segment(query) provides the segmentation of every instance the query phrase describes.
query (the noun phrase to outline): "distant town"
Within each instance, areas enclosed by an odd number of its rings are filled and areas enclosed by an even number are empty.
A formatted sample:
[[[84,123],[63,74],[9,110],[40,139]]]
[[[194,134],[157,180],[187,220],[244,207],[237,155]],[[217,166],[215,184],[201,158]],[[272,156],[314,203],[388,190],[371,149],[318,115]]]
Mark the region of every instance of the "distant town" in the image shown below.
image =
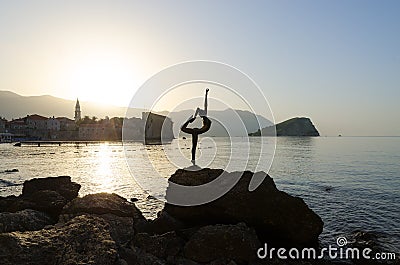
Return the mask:
[[[81,108],[79,100],[77,98],[74,114],[74,120],[66,117],[46,117],[36,114],[28,115],[22,118],[13,119],[9,121],[0,116],[0,142],[43,141],[122,141],[122,129],[125,121],[126,134],[128,133],[129,140],[138,141],[145,139],[145,141],[158,141],[162,139],[172,140],[174,138],[173,131],[173,123],[170,118],[157,114],[149,112],[143,112],[141,118],[131,117],[133,118],[111,117],[98,118],[96,117],[82,116]]]

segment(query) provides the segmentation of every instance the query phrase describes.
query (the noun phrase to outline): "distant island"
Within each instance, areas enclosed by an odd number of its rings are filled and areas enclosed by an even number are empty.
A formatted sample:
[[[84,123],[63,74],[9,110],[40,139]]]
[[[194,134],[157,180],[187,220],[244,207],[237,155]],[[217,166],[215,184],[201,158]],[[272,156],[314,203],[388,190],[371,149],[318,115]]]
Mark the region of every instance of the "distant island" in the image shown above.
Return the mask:
[[[249,136],[275,136],[275,128],[276,130],[276,136],[320,136],[318,131],[309,118],[303,117],[297,117],[282,122],[274,126],[270,126],[260,129],[255,132],[249,134]]]

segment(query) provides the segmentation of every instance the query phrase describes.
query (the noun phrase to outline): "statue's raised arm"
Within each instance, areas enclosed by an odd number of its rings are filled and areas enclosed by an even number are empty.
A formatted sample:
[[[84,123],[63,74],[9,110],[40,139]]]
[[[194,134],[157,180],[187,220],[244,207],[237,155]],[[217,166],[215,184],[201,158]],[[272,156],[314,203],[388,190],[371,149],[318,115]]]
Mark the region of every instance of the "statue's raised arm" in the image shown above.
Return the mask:
[[[205,98],[204,105],[204,115],[202,116],[207,116],[208,104],[208,94],[209,90],[210,89],[206,88]]]
[[[209,90],[210,89],[206,88],[204,104],[204,109],[197,108],[193,117],[195,118],[198,114],[201,117],[206,117],[208,113],[207,114],[208,104],[208,94]]]

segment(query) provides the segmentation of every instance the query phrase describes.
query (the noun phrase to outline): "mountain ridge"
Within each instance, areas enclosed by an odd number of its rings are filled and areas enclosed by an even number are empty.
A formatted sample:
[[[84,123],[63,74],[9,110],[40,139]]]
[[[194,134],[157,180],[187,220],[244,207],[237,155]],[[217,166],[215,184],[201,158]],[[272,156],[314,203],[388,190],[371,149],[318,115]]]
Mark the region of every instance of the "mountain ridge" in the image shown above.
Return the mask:
[[[0,116],[9,120],[27,116],[25,115],[36,114],[47,117],[67,117],[72,119],[74,117],[75,101],[56,97],[50,95],[32,96],[22,96],[16,93],[9,91],[0,91]],[[209,136],[245,136],[249,133],[263,127],[274,124],[265,117],[243,110],[224,109],[226,110],[210,110],[209,113],[210,118],[213,122],[213,126],[207,134]],[[81,105],[82,117],[86,116],[102,118],[106,116],[110,117],[125,117],[127,108],[90,102],[80,101]],[[175,135],[179,135],[181,125],[187,120],[189,116],[194,114],[194,110],[180,110],[182,111],[168,113],[167,111],[155,112],[170,117],[174,123],[174,131]],[[129,109],[129,115],[135,117],[141,117],[144,109]],[[197,119],[191,126],[201,126],[201,119]]]

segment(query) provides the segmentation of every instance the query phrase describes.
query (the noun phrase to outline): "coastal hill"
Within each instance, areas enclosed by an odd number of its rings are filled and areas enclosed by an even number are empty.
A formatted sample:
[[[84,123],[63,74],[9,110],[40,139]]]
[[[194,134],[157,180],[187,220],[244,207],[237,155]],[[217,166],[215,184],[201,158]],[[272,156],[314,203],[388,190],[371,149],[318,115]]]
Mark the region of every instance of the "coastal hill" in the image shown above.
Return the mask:
[[[23,117],[29,114],[38,114],[47,117],[53,117],[51,116],[73,118],[76,99],[70,100],[60,98],[48,95],[34,96],[22,96],[10,91],[0,91],[0,116],[1,116],[9,120]],[[105,116],[114,117],[120,117],[124,116],[127,108],[90,102],[81,102],[82,111],[82,117],[86,115],[91,116],[89,117],[95,116],[99,118],[104,118]],[[138,117],[141,117],[141,108],[130,112]]]
[[[276,136],[320,136],[318,131],[309,118],[303,117],[296,117],[277,124],[276,123],[275,129],[274,126],[270,126],[263,128],[260,132],[260,129],[254,133],[250,133],[249,136],[274,136],[276,127]]]

